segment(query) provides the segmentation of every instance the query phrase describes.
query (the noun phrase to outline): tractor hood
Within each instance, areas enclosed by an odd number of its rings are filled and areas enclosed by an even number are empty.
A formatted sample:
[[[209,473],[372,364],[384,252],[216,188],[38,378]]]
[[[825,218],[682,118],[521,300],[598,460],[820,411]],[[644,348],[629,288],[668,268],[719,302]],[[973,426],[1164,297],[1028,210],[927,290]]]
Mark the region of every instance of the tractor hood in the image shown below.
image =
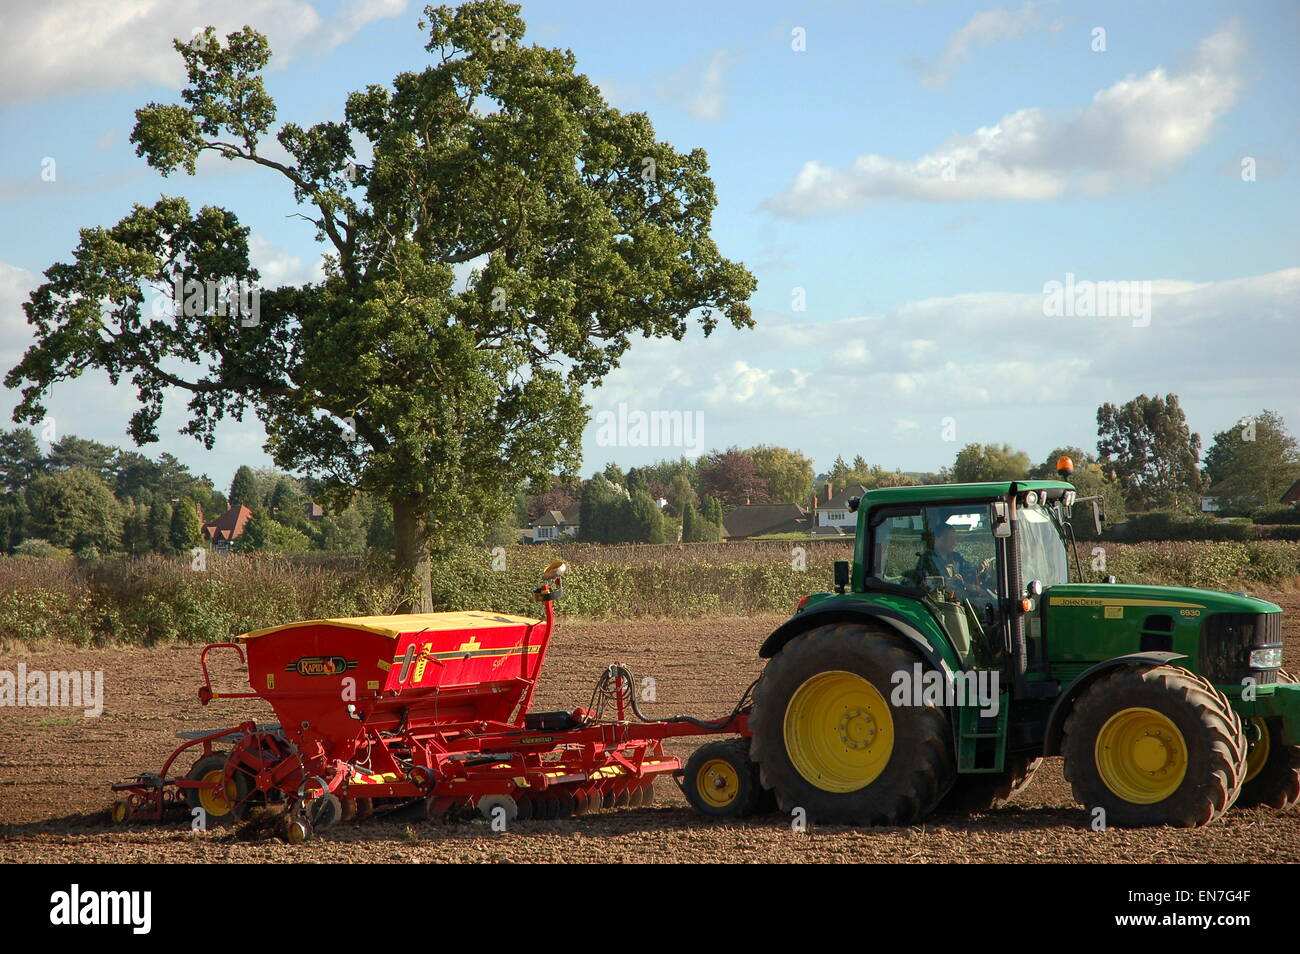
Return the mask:
[[[1168,607],[1172,609],[1200,610],[1208,614],[1223,612],[1242,613],[1264,613],[1281,612],[1280,607],[1273,603],[1238,593],[1194,588],[1112,583],[1065,583],[1052,586],[1043,591],[1052,606],[1103,606]]]

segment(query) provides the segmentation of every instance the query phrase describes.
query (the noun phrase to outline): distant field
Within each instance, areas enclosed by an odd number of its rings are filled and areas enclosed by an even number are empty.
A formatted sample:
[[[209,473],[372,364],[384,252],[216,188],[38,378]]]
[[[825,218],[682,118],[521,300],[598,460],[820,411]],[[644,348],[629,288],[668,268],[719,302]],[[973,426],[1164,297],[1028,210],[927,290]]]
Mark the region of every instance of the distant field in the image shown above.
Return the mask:
[[[300,556],[212,555],[204,571],[191,570],[189,558],[114,558],[89,567],[56,560],[0,558],[0,646],[71,642],[80,646],[218,641],[236,633],[298,619],[393,612],[401,603],[402,592],[383,562],[358,557],[316,554]],[[683,545],[614,545],[572,544],[460,549],[442,558],[434,568],[433,591],[439,609],[486,609],[527,614],[537,611],[529,596],[543,566],[559,558],[571,564],[562,610],[568,615],[597,618],[694,618],[788,613],[803,594],[830,588],[833,561],[852,558],[850,541],[780,541]],[[1085,579],[1110,574],[1122,581],[1233,589],[1292,588],[1300,581],[1300,541],[1224,542],[1169,542],[1130,544],[1079,544]]]

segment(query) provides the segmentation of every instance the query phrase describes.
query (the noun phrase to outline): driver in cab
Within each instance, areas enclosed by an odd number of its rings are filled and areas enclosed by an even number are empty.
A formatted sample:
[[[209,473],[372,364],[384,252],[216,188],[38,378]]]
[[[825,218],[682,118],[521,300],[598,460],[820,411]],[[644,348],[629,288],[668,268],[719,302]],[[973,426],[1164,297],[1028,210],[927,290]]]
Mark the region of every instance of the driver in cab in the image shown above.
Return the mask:
[[[958,590],[980,585],[992,562],[992,558],[985,559],[977,567],[956,550],[957,535],[953,525],[943,524],[934,531],[933,548],[923,555],[919,568],[921,577],[942,577],[946,587],[956,584]]]

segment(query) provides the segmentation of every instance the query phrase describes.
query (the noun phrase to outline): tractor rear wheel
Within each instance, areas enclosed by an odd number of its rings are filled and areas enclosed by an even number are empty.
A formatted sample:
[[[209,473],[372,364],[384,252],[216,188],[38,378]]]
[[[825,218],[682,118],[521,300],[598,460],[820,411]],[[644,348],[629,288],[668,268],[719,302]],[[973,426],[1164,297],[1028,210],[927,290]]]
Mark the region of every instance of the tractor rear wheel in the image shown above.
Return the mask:
[[[1103,808],[1105,824],[1127,827],[1162,825],[1200,827],[1219,817],[1236,800],[1246,773],[1246,743],[1241,721],[1227,700],[1212,684],[1184,669],[1173,666],[1134,665],[1122,667],[1102,676],[1084,691],[1065,722],[1062,746],[1065,778],[1071,783],[1076,801],[1090,809]]]
[[[1027,787],[1043,759],[1022,754],[1009,754],[1006,758],[1006,769],[999,773],[959,774],[953,787],[940,803],[940,810],[981,812],[1004,807],[1013,795]]]
[[[710,742],[698,748],[692,755],[685,766],[682,787],[688,802],[702,815],[712,818],[740,818],[754,814],[761,790],[757,768],[749,757],[747,739],[728,739]]]
[[[755,689],[749,724],[752,730],[751,755],[759,767],[762,787],[773,789],[782,812],[805,809],[809,821],[866,825],[911,823],[929,815],[953,784],[955,773],[949,717],[943,709],[930,702],[896,707],[888,702],[896,673],[927,665],[920,653],[901,637],[877,624],[843,623],[817,627],[793,638],[768,664]]]

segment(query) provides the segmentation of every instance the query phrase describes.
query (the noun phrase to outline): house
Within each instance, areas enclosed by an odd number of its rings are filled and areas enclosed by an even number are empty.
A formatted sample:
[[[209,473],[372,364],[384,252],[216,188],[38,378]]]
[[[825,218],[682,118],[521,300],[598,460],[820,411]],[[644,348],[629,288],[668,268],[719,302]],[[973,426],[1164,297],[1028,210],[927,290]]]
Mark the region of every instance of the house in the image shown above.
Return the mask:
[[[1208,488],[1200,499],[1200,511],[1207,513],[1218,512],[1221,508],[1220,497],[1227,488],[1227,481],[1220,481]]]
[[[1278,502],[1284,505],[1300,506],[1300,480],[1296,480],[1282,496]]]
[[[323,506],[313,501],[307,501],[304,505],[305,513],[309,521],[316,522],[322,520],[324,516]]]
[[[578,524],[576,519],[570,519],[563,511],[553,510],[548,510],[539,518],[533,522],[532,542],[537,543],[553,542],[565,537],[575,537],[578,531]]]
[[[812,520],[809,511],[796,504],[748,504],[732,508],[725,513],[723,533],[725,540],[740,540],[756,536],[783,533],[809,533],[812,527]]]
[[[215,520],[202,525],[202,533],[215,549],[228,550],[244,531],[252,512],[248,507],[236,504]]]
[[[848,500],[853,497],[862,498],[867,492],[865,486],[859,484],[847,487],[837,495],[831,495],[831,484],[825,484],[823,501],[819,508],[817,497],[813,497],[814,533],[820,530],[829,531],[836,528],[851,535],[855,532],[857,518],[856,513],[849,511]]]

